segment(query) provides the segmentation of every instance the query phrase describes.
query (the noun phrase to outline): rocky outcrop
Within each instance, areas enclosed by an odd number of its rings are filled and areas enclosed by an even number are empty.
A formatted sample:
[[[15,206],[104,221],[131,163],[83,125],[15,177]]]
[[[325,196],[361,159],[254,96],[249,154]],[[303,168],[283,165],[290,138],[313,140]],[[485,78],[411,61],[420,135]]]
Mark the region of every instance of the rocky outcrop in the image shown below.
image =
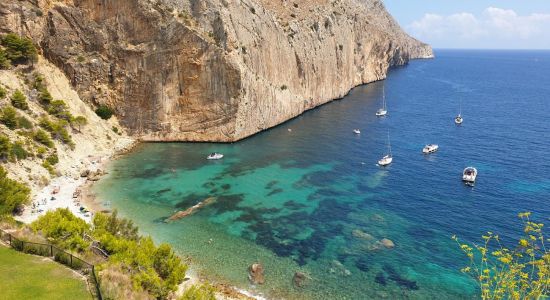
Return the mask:
[[[47,0],[6,0],[0,3],[0,31],[11,31],[30,36],[39,43],[45,56],[64,71],[83,99],[93,105],[107,104],[114,108],[122,123],[136,136],[148,141],[235,141],[276,125],[330,100],[343,97],[353,86],[384,79],[390,66],[406,64],[410,59],[432,57],[431,47],[406,35],[384,8],[381,0],[309,0],[299,1],[277,0],[90,0],[55,1]]]
[[[248,276],[250,281],[254,284],[265,284],[264,268],[262,264],[258,263],[253,263],[249,268],[249,274]]]

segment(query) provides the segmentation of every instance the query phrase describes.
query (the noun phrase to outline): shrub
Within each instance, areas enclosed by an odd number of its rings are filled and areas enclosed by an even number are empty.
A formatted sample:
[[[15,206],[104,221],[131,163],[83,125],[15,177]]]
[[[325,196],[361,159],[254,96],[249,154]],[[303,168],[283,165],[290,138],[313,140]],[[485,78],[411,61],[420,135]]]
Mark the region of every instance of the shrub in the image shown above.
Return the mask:
[[[51,133],[52,138],[59,140],[64,143],[70,145],[74,145],[71,137],[66,128],[68,126],[68,122],[66,120],[52,121],[48,117],[44,117],[39,120],[39,125],[46,130]]]
[[[46,160],[44,162],[43,160],[42,167],[44,167],[46,169],[51,176],[55,176],[56,175],[54,167]]]
[[[39,146],[36,151],[36,155],[40,158],[44,158],[44,156],[47,152],[47,149],[41,146]]]
[[[52,148],[54,145],[51,139],[49,134],[44,131],[40,129],[38,129],[34,134],[33,139],[34,137],[34,140],[50,148]]]
[[[214,300],[216,299],[215,294],[215,289],[211,286],[207,284],[204,284],[200,285],[194,285],[185,291],[180,300]]]
[[[32,62],[36,60],[38,56],[36,48],[32,42],[29,38],[21,37],[15,34],[7,34],[1,38],[0,42],[5,48],[5,55],[11,62],[16,64],[23,63]]]
[[[2,111],[0,118],[0,122],[2,123],[10,129],[14,130],[13,129],[17,128],[18,124],[17,119],[17,113],[16,111],[13,107],[9,106],[5,108]]]
[[[28,202],[30,194],[30,189],[25,185],[14,180],[9,179],[7,176],[7,172],[0,166],[0,215],[10,214],[20,209],[20,207]]]
[[[88,123],[87,119],[83,116],[78,116],[73,119],[71,124],[73,124],[77,126],[78,127],[78,131],[81,132],[81,127],[87,125]]]
[[[4,98],[5,98],[5,97],[7,94],[6,88],[5,90],[1,85],[0,87],[0,100]]]
[[[16,141],[16,142],[12,144],[10,153],[12,157],[14,157],[18,160],[26,159],[26,158],[30,156],[30,154],[25,150],[23,142],[20,141]]]
[[[46,106],[51,105],[49,104],[53,101],[53,97],[45,87],[43,87],[37,90],[39,91],[38,98],[39,102],[43,105]]]
[[[86,222],[72,214],[69,209],[56,209],[58,210],[48,212],[30,225],[35,232],[40,232],[53,243],[62,248],[71,250],[82,251],[88,248],[89,242],[83,239],[83,234],[89,232],[90,228]]]
[[[12,94],[11,101],[11,102],[13,106],[22,110],[27,110],[28,108],[28,106],[25,95],[19,90],[17,90]]]
[[[118,134],[119,133],[119,129],[115,126],[113,126],[112,129],[114,133]]]
[[[49,104],[47,109],[48,113],[54,116],[67,121],[68,122],[72,121],[72,116],[68,110],[68,106],[66,104],[63,100],[54,100]]]
[[[20,116],[16,118],[17,122],[17,127],[25,129],[31,129],[34,127],[31,121],[24,117],[25,116]]]
[[[6,54],[5,50],[4,50],[0,48],[0,69],[9,69],[11,66],[11,61],[7,58],[7,54]]]
[[[110,119],[114,113],[114,112],[110,107],[105,105],[100,105],[95,111],[98,116],[103,119],[106,120]]]
[[[10,157],[11,151],[11,146],[9,138],[7,136],[3,135],[0,134],[0,160],[5,160]]]
[[[54,153],[52,154],[46,158],[46,160],[49,164],[53,166],[54,165],[56,165],[59,161],[59,159],[56,153]]]
[[[499,237],[491,232],[482,236],[483,242],[479,244],[461,244],[454,235],[453,239],[458,243],[460,248],[468,258],[470,264],[461,271],[470,275],[479,284],[482,299],[546,299],[550,288],[550,253],[545,247],[546,240],[542,231],[544,224],[532,222],[530,218],[530,213],[519,213],[524,226],[523,233],[514,248],[510,249],[503,246]]]
[[[281,88],[281,90],[287,90],[288,89],[287,85],[282,85]]]

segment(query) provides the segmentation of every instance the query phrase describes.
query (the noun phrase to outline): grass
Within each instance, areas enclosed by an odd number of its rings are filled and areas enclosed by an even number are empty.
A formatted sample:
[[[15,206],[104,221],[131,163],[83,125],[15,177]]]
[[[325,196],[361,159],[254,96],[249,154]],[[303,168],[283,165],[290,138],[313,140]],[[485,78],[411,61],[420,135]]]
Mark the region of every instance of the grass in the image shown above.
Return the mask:
[[[15,299],[92,299],[92,297],[87,289],[85,281],[68,268],[46,258],[30,255],[18,252],[0,245],[0,299]]]

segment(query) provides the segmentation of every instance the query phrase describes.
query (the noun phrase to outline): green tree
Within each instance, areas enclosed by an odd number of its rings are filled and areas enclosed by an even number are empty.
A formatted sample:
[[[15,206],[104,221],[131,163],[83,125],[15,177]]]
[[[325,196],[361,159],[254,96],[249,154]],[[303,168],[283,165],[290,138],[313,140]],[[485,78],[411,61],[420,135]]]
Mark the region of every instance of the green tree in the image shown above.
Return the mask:
[[[54,145],[48,133],[40,129],[38,129],[34,134],[33,139],[34,137],[34,140],[50,148],[52,148]]]
[[[22,205],[28,203],[30,194],[30,189],[25,185],[14,180],[9,179],[7,176],[7,172],[0,165],[0,215],[12,214],[20,209]]]
[[[11,101],[12,105],[17,108],[24,110],[27,110],[28,108],[28,104],[27,104],[25,95],[19,90],[17,90],[12,94]]]
[[[201,285],[194,285],[187,289],[184,293],[181,298],[178,299],[182,300],[214,300],[216,299],[215,294],[215,289],[211,286],[207,284],[203,284]]]
[[[49,106],[50,104],[53,100],[53,98],[49,91],[44,87],[42,87],[37,90],[39,91],[38,98],[40,103],[45,106]]]
[[[65,249],[80,251],[83,251],[89,247],[89,243],[83,237],[85,233],[89,233],[90,227],[87,223],[70,212],[70,210],[65,208],[66,209],[58,209],[47,213],[31,224],[31,228],[36,232],[40,232],[52,242],[57,245]]]
[[[8,137],[4,135],[0,135],[0,160],[5,160],[8,158],[9,158],[11,151],[11,145],[10,141]]]
[[[17,113],[16,111],[13,107],[9,106],[2,110],[2,112],[0,116],[0,122],[6,126],[10,129],[14,129],[17,128],[18,124],[17,119]]]
[[[105,105],[100,105],[95,111],[98,116],[103,119],[106,120],[110,119],[114,113],[114,112],[109,106]]]
[[[37,50],[33,43],[29,38],[23,37],[19,37],[18,35],[9,33],[1,38],[1,43],[5,48],[5,52],[6,58],[15,64],[33,62],[37,60],[38,56]]]
[[[74,118],[72,124],[76,125],[78,127],[78,131],[81,132],[81,127],[87,125],[88,123],[87,119],[83,116],[78,116]]]

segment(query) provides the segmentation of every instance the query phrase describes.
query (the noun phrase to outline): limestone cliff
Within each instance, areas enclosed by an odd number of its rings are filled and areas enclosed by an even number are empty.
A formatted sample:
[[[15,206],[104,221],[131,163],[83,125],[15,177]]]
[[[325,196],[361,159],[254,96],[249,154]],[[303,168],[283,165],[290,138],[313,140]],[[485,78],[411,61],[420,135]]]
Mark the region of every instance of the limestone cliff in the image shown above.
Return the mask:
[[[411,59],[432,57],[431,47],[406,35],[385,9],[380,0],[77,0],[58,1],[38,0],[4,0],[0,5],[0,32],[12,31],[30,36],[39,43],[44,55],[66,73],[82,99],[93,105],[104,103],[114,107],[122,123],[136,136],[144,140],[163,141],[235,141],[276,125],[330,100],[342,97],[354,86],[383,79],[391,66],[405,64]]]

